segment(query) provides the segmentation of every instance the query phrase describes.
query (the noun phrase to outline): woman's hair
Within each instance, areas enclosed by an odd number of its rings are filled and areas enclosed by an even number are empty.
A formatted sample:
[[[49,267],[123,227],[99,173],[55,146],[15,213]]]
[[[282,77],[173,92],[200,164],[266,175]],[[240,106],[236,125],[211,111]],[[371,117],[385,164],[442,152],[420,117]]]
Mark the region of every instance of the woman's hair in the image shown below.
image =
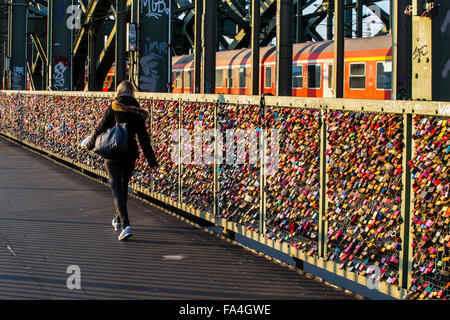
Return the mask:
[[[128,93],[134,95],[134,88],[131,82],[127,80],[123,80],[118,86],[116,92],[116,97],[117,97],[122,94]]]

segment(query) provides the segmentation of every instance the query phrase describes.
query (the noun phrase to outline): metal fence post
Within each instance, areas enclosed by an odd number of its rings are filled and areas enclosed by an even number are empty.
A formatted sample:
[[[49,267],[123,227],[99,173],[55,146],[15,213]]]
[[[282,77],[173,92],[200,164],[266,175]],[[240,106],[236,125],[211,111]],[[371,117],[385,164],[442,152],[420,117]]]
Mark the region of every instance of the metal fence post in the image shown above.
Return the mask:
[[[218,130],[218,107],[220,103],[219,100],[214,104],[214,155],[213,178],[213,215],[216,220],[219,213],[219,197],[218,174],[218,170],[220,167],[220,163],[218,163],[219,158],[218,141],[219,137]]]
[[[412,150],[413,146],[412,141],[412,134],[413,130],[412,119],[412,114],[405,113],[403,116],[403,128],[404,136],[403,140],[402,163],[403,170],[402,175],[402,198],[401,215],[403,218],[403,222],[400,230],[402,239],[402,243],[399,260],[399,286],[400,286],[406,289],[408,287],[410,271],[411,271],[411,265],[410,260],[412,247],[410,245],[411,238],[410,237],[411,203],[412,199],[411,194],[411,186],[412,182],[411,177],[411,173],[408,169],[408,163],[412,158]]]
[[[77,163],[81,162],[80,161],[80,147],[79,130],[79,114],[78,116],[79,109],[76,109],[75,116],[76,114],[76,143],[77,157],[76,155]]]
[[[153,149],[155,146],[153,138],[153,108],[154,104],[153,103],[153,99],[149,99],[150,103],[150,124],[149,122],[150,130],[150,139]],[[149,193],[152,192],[154,192],[154,177],[155,173],[153,171],[152,174],[150,176],[150,180]]]
[[[321,257],[325,257],[327,253],[326,246],[326,241],[325,234],[327,234],[327,223],[325,219],[327,212],[327,202],[326,191],[328,179],[327,170],[326,151],[328,146],[327,135],[326,111],[326,107],[321,106],[321,122],[320,145],[320,191],[319,214],[319,221],[318,225],[319,229],[318,246],[318,255]]]
[[[24,106],[23,102],[21,107],[20,105],[20,115],[19,113],[20,121],[20,131],[21,135],[20,139],[23,143],[24,137]]]
[[[182,147],[181,126],[181,117],[183,110],[182,101],[183,100],[179,99],[178,114],[178,144],[179,148],[178,153],[178,201],[180,205],[183,203],[182,198],[182,180],[181,173],[182,175],[181,168]]]
[[[259,147],[260,153],[260,235],[265,235],[266,231],[266,210],[265,205],[266,201],[265,184],[266,179],[265,178],[265,157],[267,150],[267,130],[265,122],[265,118],[266,108],[264,96],[262,94],[260,102],[260,137],[259,141],[260,145]]]

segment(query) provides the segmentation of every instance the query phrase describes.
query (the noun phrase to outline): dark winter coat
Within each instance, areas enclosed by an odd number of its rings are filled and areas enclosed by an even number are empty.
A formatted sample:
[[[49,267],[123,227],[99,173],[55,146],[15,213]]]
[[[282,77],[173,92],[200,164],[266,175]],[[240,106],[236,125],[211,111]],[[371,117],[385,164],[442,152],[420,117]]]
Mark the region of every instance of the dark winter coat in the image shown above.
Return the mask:
[[[86,146],[88,150],[92,150],[95,146],[95,141],[97,137],[108,129],[113,127],[116,123],[114,112],[117,112],[120,123],[128,123],[128,154],[124,158],[137,158],[139,155],[137,143],[135,138],[137,134],[139,143],[150,167],[154,167],[157,166],[156,158],[150,142],[145,123],[145,121],[149,116],[149,112],[141,108],[138,101],[131,94],[123,94],[113,100],[110,106],[108,106],[102,118],[96,127],[92,137]]]

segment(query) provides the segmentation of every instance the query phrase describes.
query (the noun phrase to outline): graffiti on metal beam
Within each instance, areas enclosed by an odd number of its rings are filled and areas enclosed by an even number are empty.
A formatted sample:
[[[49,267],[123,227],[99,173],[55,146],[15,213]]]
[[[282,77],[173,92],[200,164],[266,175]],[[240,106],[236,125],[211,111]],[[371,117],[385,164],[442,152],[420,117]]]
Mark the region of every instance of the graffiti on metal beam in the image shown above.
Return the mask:
[[[68,89],[65,82],[65,74],[66,70],[70,67],[70,60],[66,57],[58,56],[56,57],[55,58],[55,65],[53,73],[54,88],[58,91],[63,91],[68,90]]]
[[[18,66],[14,66],[12,69],[12,80],[11,78],[12,83],[11,86],[13,90],[21,90],[25,88],[23,88],[24,72],[24,67]]]
[[[141,13],[146,13],[144,14],[148,17],[153,17],[157,19],[164,15],[168,15],[169,13],[169,9],[167,5],[165,0],[142,0],[140,1],[141,5]]]
[[[442,23],[441,29],[441,33],[443,33],[443,34],[447,31],[447,27],[450,26],[450,10],[448,10],[447,13],[446,17],[443,24]]]
[[[428,53],[428,47],[426,44],[419,47],[420,46],[417,46],[415,47],[413,53],[413,59],[420,58],[427,55]]]
[[[446,64],[442,72],[442,76],[445,80],[446,79],[450,71],[450,59],[449,59]]]
[[[158,90],[158,85],[160,81],[161,75],[160,69],[163,67],[167,57],[168,51],[168,42],[150,42],[150,38],[147,38],[147,43],[144,47],[142,59],[141,57],[140,62],[140,66],[142,71],[139,78],[140,84],[140,88],[145,91],[153,92]]]

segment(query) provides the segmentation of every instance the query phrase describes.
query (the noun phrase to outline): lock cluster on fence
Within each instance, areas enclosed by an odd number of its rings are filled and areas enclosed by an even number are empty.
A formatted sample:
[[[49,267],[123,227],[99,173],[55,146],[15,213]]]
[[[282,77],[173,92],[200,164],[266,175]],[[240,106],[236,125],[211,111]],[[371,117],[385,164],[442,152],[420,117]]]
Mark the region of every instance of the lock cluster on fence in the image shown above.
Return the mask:
[[[230,222],[259,237],[260,241],[278,248],[288,248],[290,254],[306,257],[308,262],[328,266],[351,279],[354,273],[371,280],[371,288],[402,288],[408,299],[448,299],[450,282],[449,267],[450,236],[448,228],[450,222],[448,165],[450,148],[448,116],[415,115],[404,113],[374,112],[337,109],[305,105],[275,105],[268,103],[239,103],[184,100],[178,97],[173,99],[140,99],[141,106],[149,111],[151,116],[147,124],[160,167],[155,175],[149,173],[143,155],[139,159],[131,181],[133,189],[144,189],[180,206],[207,213],[217,221]],[[0,93],[0,132],[30,145],[40,148],[76,165],[82,164],[96,170],[104,170],[102,161],[99,157],[80,148],[79,144],[91,131],[110,101],[108,97]]]

